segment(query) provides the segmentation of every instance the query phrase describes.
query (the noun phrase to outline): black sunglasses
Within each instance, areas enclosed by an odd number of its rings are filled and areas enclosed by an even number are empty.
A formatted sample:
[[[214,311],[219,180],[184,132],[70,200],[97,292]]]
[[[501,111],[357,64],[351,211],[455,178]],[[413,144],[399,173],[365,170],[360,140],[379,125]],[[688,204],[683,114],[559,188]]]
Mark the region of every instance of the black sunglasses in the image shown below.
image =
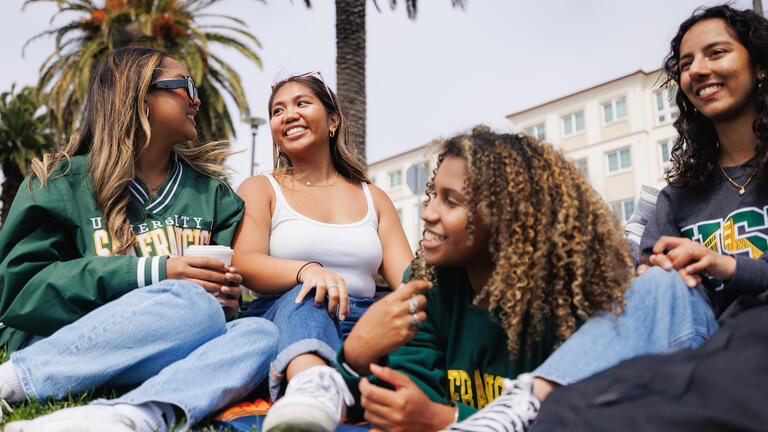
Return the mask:
[[[191,101],[194,101],[198,96],[198,91],[191,77],[186,77],[181,79],[171,79],[161,80],[155,81],[150,83],[150,88],[167,89],[177,89],[184,88]]]

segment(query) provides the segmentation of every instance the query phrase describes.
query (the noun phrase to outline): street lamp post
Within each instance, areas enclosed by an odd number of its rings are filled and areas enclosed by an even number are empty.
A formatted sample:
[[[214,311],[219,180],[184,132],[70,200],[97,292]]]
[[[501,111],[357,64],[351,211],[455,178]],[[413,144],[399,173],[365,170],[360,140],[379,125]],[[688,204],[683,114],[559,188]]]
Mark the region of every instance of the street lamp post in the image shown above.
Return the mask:
[[[257,132],[259,126],[265,123],[265,120],[259,117],[248,117],[243,119],[244,122],[250,124],[251,129],[252,141],[250,157],[251,157],[250,176],[252,177],[254,174],[254,170],[258,165],[255,159],[256,141]]]

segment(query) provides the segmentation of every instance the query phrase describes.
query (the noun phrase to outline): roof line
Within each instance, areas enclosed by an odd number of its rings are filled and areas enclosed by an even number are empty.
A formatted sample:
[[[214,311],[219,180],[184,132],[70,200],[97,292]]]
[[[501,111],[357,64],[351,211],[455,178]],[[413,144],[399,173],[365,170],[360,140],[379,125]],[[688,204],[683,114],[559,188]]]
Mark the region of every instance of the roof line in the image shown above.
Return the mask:
[[[368,163],[366,164],[370,167],[372,165],[387,161],[398,157],[403,155],[409,153],[428,147],[431,143],[432,142],[425,144],[399,153],[374,162]]]
[[[635,71],[611,80],[591,86],[591,87],[572,93],[546,102],[527,108],[520,111],[509,114],[504,117],[510,118],[536,109],[543,106],[560,101],[579,94],[587,92],[594,89],[629,77],[641,73],[647,76],[662,70],[659,68],[648,72],[646,72],[641,69]]]

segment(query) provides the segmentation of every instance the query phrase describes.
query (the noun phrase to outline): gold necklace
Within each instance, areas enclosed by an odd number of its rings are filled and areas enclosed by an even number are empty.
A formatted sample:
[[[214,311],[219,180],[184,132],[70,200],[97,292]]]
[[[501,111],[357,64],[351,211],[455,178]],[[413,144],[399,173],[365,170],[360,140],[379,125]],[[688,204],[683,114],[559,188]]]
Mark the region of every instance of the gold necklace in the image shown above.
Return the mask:
[[[738,193],[742,196],[745,192],[745,188],[750,182],[756,173],[757,169],[753,170],[753,172],[749,177],[746,182],[742,185],[737,184],[734,180],[729,177],[725,171],[722,166],[720,166],[721,170],[729,182],[739,189]]]
[[[308,181],[305,182],[306,187],[307,186],[316,187],[330,187],[335,185],[335,175],[334,178],[331,180],[330,180],[328,184],[314,184]]]
[[[169,165],[166,173],[161,182],[156,186],[150,186],[147,182],[146,184],[148,189],[150,193],[150,195],[154,195],[162,186],[165,182],[167,178],[170,174],[172,168],[172,164],[169,163]]]

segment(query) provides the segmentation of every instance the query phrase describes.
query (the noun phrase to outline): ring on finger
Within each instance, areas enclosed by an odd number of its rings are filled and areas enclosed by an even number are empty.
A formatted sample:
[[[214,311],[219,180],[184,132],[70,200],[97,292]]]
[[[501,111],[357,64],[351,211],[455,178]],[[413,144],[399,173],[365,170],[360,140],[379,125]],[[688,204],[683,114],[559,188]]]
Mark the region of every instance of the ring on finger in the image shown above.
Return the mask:
[[[412,329],[417,329],[420,323],[421,323],[417,314],[412,312],[411,317],[409,324],[409,328]]]
[[[419,301],[418,302],[418,298],[412,296],[408,298],[409,308],[409,313],[411,314],[415,314],[417,310]]]
[[[332,283],[327,285],[327,289],[329,289],[333,287],[334,287],[338,288],[338,284]]]

